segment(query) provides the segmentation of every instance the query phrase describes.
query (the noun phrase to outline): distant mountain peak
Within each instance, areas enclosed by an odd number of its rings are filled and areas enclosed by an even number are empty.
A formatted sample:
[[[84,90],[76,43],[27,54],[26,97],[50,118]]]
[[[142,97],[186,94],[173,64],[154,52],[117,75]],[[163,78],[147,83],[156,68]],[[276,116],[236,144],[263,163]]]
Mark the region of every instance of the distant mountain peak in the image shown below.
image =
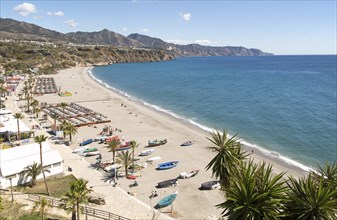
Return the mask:
[[[88,44],[93,45],[97,44],[102,45],[111,45],[117,47],[143,48],[142,47],[168,50],[172,54],[179,56],[251,56],[272,55],[272,54],[263,52],[259,49],[250,49],[240,46],[227,46],[219,47],[205,46],[197,44],[182,45],[165,42],[161,39],[137,33],[133,33],[126,37],[122,35],[109,30],[105,28],[100,31],[94,32],[84,32],[80,31],[63,34],[59,32],[43,28],[34,24],[18,21],[11,19],[6,19],[0,18],[0,33],[2,38],[32,40],[46,41],[65,42],[80,44]]]

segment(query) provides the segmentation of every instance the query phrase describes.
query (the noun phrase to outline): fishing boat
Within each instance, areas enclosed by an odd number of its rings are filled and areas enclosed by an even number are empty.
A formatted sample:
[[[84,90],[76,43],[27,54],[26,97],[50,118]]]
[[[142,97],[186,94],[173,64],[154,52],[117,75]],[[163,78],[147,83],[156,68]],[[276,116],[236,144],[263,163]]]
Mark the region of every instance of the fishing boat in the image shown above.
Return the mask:
[[[220,185],[219,181],[207,181],[209,182],[202,183],[200,188],[198,189],[203,190],[212,190],[220,187]]]
[[[179,177],[183,179],[190,178],[196,176],[198,174],[199,170],[194,170],[187,172],[183,172],[179,174]]]
[[[176,198],[176,197],[178,193],[177,190],[176,192],[172,194],[165,197],[158,202],[154,208],[157,209],[163,208],[171,205]]]
[[[91,139],[89,139],[80,143],[80,146],[84,146],[89,144],[93,142],[95,140]]]
[[[92,156],[100,154],[100,151],[98,150],[94,151],[91,151],[83,154],[83,156],[88,157],[88,156]]]
[[[189,146],[193,145],[195,141],[193,140],[189,140],[191,141],[187,141],[181,144],[180,146]]]
[[[149,158],[146,162],[151,163],[155,161],[159,160],[162,158],[160,156],[156,156],[156,157]]]
[[[159,170],[163,170],[170,169],[176,167],[179,162],[180,161],[168,161],[170,162],[166,162],[159,164],[158,165],[157,169]]]
[[[148,143],[148,147],[152,147],[162,145],[167,143],[167,140],[165,139],[163,140],[156,140],[150,141],[149,139]]]
[[[83,153],[87,153],[97,151],[97,148],[88,148],[84,149]]]
[[[158,182],[157,187],[158,188],[164,188],[172,186],[177,184],[178,178],[173,178],[175,179],[171,179],[160,182]]]
[[[135,180],[137,177],[136,175],[128,174],[126,177],[126,178],[131,180]]]
[[[138,155],[141,156],[146,156],[151,155],[154,151],[156,149],[147,149],[149,150],[140,151],[142,152]]]
[[[82,152],[87,149],[90,148],[90,144],[89,146],[82,146],[73,150],[72,153],[78,153]]]
[[[116,151],[120,151],[127,150],[131,148],[131,142],[125,142],[125,143],[121,145],[116,148]]]
[[[109,166],[107,166],[103,169],[108,172],[113,169],[117,169],[121,167],[122,165],[117,163]]]

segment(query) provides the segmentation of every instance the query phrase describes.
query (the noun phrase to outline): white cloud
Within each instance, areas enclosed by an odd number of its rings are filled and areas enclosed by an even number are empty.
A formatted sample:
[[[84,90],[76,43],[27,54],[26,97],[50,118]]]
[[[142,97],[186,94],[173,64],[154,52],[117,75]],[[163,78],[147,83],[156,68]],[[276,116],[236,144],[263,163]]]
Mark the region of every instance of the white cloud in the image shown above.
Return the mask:
[[[146,28],[145,28],[140,31],[144,32],[150,32],[150,30]]]
[[[123,28],[122,29],[123,32],[127,32],[129,30],[125,27]]]
[[[191,13],[180,13],[181,18],[186,21],[189,21],[191,17]]]
[[[167,42],[181,45],[185,45],[190,44],[190,42],[185,40],[182,40],[176,39],[174,40],[164,40]]]
[[[78,26],[79,23],[72,19],[70,20],[65,21],[63,22],[72,27],[74,27]]]
[[[213,44],[212,43],[210,40],[205,39],[203,40],[196,40],[192,43],[196,43],[197,44],[209,46]]]
[[[50,16],[64,16],[64,13],[60,11],[58,12],[48,12],[47,14]]]
[[[30,3],[23,3],[18,5],[13,8],[15,12],[16,11],[19,12],[20,15],[23,16],[28,16],[32,13],[37,13],[37,11],[35,5],[34,5]]]

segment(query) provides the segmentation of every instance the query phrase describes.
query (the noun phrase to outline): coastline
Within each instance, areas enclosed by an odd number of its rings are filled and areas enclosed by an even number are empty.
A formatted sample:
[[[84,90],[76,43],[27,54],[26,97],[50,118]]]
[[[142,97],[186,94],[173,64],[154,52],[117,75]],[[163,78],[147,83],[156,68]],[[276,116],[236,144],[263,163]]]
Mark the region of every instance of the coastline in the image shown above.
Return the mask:
[[[141,177],[137,178],[139,186],[135,188],[128,188],[132,180],[118,179],[118,186],[126,192],[132,193],[135,198],[152,207],[161,198],[179,189],[179,194],[175,202],[174,211],[170,216],[188,219],[201,219],[213,215],[220,217],[221,210],[213,207],[224,201],[223,195],[219,190],[205,191],[198,190],[199,184],[213,179],[209,171],[205,171],[205,167],[214,155],[205,148],[210,145],[206,137],[210,137],[210,133],[191,123],[185,122],[168,114],[141,103],[112,89],[110,89],[90,76],[88,67],[78,67],[59,71],[54,77],[57,85],[61,85],[62,89],[72,93],[72,97],[61,97],[56,94],[50,94],[36,97],[39,101],[51,103],[70,102],[76,102],[84,106],[107,116],[112,122],[108,124],[123,131],[115,133],[127,141],[136,140],[140,145],[136,150],[136,155],[145,149],[148,140],[159,139],[167,139],[169,143],[155,148],[153,155],[141,158],[140,163],[144,163],[149,157],[158,156],[163,158],[157,163],[173,160],[180,160],[176,168],[164,171],[155,171],[157,161],[147,167],[141,171]],[[277,158],[269,157],[255,147],[252,156],[255,161],[263,161],[273,164],[274,172],[279,173],[285,171],[289,175],[297,177],[307,173],[298,167],[290,165]],[[75,149],[82,140],[96,137],[106,124],[101,124],[96,127],[80,127],[69,148]],[[199,169],[199,174],[191,179],[179,180],[179,187],[171,187],[162,189],[156,189],[155,186],[158,182],[168,179],[175,178],[182,172],[189,171]],[[97,143],[91,144],[102,152],[103,162],[112,160],[112,153],[108,149]],[[195,144],[189,147],[180,147],[180,144],[187,140],[195,140]],[[159,197],[152,200],[148,197],[154,189],[158,191]],[[95,157],[86,157],[85,160],[90,163],[95,163]],[[244,150],[251,151],[252,147],[246,146]],[[191,204],[185,201],[194,201]]]
[[[305,174],[311,171],[315,171],[314,168],[303,164],[293,159],[284,156],[280,153],[271,151],[263,148],[257,145],[254,145],[246,141],[241,139],[241,143],[245,151],[250,152],[254,152],[254,158],[258,156],[257,160],[267,160],[277,164],[281,167],[286,167],[290,170],[296,170],[296,175],[301,174]],[[101,80],[97,78],[93,75],[92,70],[94,67],[87,68],[87,72],[91,79],[106,89],[110,90],[114,92],[122,98],[126,98],[138,104],[149,108],[150,110],[155,111],[167,116],[173,120],[175,120],[179,123],[186,124],[186,126],[192,127],[198,129],[202,132],[205,132],[206,135],[210,135],[213,129],[210,128],[188,119],[179,116],[174,113],[164,109],[159,106],[154,105],[128,95],[128,93],[124,91],[117,90],[117,89],[110,86]]]

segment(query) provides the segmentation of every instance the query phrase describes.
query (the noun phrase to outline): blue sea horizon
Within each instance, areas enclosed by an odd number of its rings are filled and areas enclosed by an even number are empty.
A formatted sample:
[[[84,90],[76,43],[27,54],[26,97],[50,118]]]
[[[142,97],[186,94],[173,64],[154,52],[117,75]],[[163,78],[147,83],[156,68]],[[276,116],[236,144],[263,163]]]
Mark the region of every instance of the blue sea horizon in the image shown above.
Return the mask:
[[[305,169],[309,167],[316,168],[318,164],[322,165],[326,161],[332,163],[337,161],[336,88],[336,55],[280,55],[278,56],[243,57],[198,57],[178,58],[172,61],[148,63],[127,63],[96,67],[91,70],[92,77],[107,87],[116,91],[121,94],[155,109],[166,113],[207,131],[227,129],[231,135],[237,134],[246,145],[262,149],[266,154],[277,155],[287,163],[291,163]]]

